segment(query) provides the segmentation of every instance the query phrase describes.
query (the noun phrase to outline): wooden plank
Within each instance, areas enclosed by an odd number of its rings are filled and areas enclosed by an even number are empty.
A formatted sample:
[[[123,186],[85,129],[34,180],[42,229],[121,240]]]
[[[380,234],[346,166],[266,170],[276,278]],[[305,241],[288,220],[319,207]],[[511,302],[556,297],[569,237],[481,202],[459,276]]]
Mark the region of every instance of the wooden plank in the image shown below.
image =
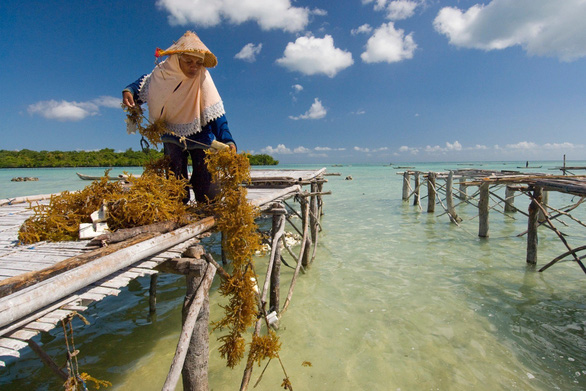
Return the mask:
[[[39,332],[35,330],[28,330],[22,329],[16,331],[9,334],[7,334],[7,337],[18,339],[22,341],[27,341],[36,336]]]
[[[16,350],[0,347],[0,356],[5,356],[18,357],[16,358],[20,357],[20,353]]]
[[[101,301],[106,295],[95,294],[87,292],[86,293],[80,294],[79,297],[85,301],[93,302],[96,301]]]
[[[27,343],[16,339],[8,338],[0,338],[0,347],[15,350],[19,350],[23,348],[28,346],[28,344]]]
[[[116,296],[120,293],[120,289],[111,288],[100,286],[95,286],[87,291],[87,293],[103,295],[112,295]]]
[[[118,276],[108,281],[105,281],[99,285],[105,287],[109,288],[118,289],[126,286],[130,283],[131,279],[129,278],[125,278]]]
[[[29,323],[25,326],[24,330],[33,330],[47,332],[53,329],[55,325],[50,323],[40,322],[35,321],[30,323]]]

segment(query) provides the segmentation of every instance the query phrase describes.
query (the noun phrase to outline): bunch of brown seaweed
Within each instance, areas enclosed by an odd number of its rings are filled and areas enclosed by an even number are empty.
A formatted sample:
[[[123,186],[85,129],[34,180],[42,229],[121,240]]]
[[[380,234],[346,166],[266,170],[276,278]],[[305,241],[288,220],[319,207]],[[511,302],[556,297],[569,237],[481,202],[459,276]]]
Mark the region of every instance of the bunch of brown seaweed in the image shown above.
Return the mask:
[[[250,182],[250,166],[245,154],[236,154],[228,149],[207,155],[207,164],[215,182],[220,185],[221,192],[214,201],[214,209],[218,229],[224,233],[223,247],[227,257],[232,261],[233,271],[229,278],[223,279],[219,289],[220,293],[229,297],[229,303],[223,307],[225,314],[224,318],[215,323],[215,329],[228,329],[228,333],[218,339],[223,343],[219,350],[223,358],[227,359],[227,365],[232,368],[244,357],[246,343],[243,334],[257,319],[259,313],[256,282],[257,280],[252,257],[261,247],[261,239],[255,220],[259,213],[246,199],[247,189],[241,185]],[[254,336],[250,345],[249,357],[260,364],[263,359],[277,357],[281,345],[278,338],[274,332],[270,331],[265,336]]]
[[[136,177],[130,175],[127,179],[132,186],[124,186],[119,182],[110,182],[106,175],[99,180],[93,182],[81,191],[73,192],[65,191],[58,195],[52,196],[48,205],[31,206],[35,214],[25,221],[19,230],[19,239],[21,243],[28,244],[40,241],[59,241],[76,240],[79,236],[79,223],[91,223],[91,214],[103,205],[107,206],[108,212],[108,217],[106,221],[110,230],[135,227],[163,221],[175,221],[183,224],[187,218],[187,208],[182,202],[185,192],[186,181],[172,176],[168,178],[163,175],[158,175],[153,172],[145,172],[142,176]]]

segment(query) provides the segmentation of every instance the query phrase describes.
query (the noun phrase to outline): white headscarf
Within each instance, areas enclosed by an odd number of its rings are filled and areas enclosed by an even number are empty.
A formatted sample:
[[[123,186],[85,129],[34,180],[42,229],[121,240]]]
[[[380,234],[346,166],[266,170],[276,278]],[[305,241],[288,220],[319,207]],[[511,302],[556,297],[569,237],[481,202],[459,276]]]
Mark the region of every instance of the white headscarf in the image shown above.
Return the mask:
[[[149,118],[151,122],[161,118],[165,120],[170,133],[180,136],[187,136],[200,132],[201,128],[211,121],[225,114],[223,103],[210,74],[206,68],[202,67],[194,78],[187,77],[182,71],[180,67],[178,54],[173,54],[156,66],[152,73],[145,78],[139,89],[139,98],[149,106]]]

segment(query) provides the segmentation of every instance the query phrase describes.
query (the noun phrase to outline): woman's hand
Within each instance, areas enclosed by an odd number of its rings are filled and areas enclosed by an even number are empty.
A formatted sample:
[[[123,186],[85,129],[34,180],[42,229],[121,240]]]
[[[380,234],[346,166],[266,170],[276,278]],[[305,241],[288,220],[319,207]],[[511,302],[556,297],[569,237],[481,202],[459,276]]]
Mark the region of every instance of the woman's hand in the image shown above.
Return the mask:
[[[128,91],[123,91],[123,97],[122,102],[125,106],[130,107],[134,107],[135,105],[135,104],[132,93],[131,93]]]

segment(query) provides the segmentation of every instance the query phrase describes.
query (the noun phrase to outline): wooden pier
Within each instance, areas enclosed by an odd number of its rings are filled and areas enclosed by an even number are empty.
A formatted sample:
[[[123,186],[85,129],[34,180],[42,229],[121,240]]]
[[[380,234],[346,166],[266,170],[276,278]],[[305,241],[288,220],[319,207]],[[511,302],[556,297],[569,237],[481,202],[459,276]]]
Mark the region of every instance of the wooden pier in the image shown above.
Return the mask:
[[[79,312],[91,310],[90,303],[115,296],[133,279],[147,275],[151,276],[150,303],[152,312],[156,307],[156,288],[157,274],[163,271],[184,274],[189,278],[206,283],[186,295],[195,299],[188,312],[184,312],[184,323],[176,355],[163,389],[174,389],[182,366],[194,365],[185,356],[192,334],[196,336],[195,321],[203,302],[207,300],[208,290],[219,264],[201,248],[200,239],[215,227],[215,219],[211,216],[189,225],[161,234],[151,234],[101,248],[88,247],[89,240],[57,243],[42,242],[31,245],[18,245],[17,235],[21,224],[33,213],[29,208],[30,203],[46,203],[50,195],[0,200],[0,367],[5,366],[7,357],[19,358],[21,350],[28,347],[35,351],[48,367],[65,380],[68,375],[32,340],[38,333],[50,331]],[[271,324],[280,318],[290,304],[295,282],[300,270],[308,267],[315,258],[323,204],[325,167],[319,170],[251,170],[252,183],[248,188],[248,200],[266,216],[272,216],[271,251],[265,284],[260,293],[264,304],[270,291]],[[286,300],[281,306],[279,281],[283,247],[297,264]],[[303,237],[297,253],[286,244],[283,236],[286,222]],[[206,389],[207,379],[204,386],[191,384],[184,376],[184,389]],[[291,219],[300,216],[300,227]],[[247,389],[247,382],[243,382],[241,389]],[[52,273],[57,268],[62,269],[60,273]],[[204,328],[207,335],[207,321]]]
[[[586,250],[586,246],[570,247],[564,235],[553,223],[561,217],[565,217],[575,222],[582,227],[586,225],[570,213],[580,206],[586,198],[586,175],[568,175],[565,170],[563,177],[544,173],[522,173],[518,171],[496,171],[467,169],[438,172],[405,171],[396,174],[403,176],[402,199],[407,203],[413,196],[413,204],[422,210],[420,190],[427,188],[427,213],[434,213],[436,205],[440,205],[452,223],[461,226],[462,220],[455,207],[465,203],[478,209],[478,236],[482,238],[490,238],[489,217],[491,211],[508,216],[512,213],[520,213],[528,217],[527,230],[517,236],[527,235],[527,250],[526,263],[533,265],[537,265],[538,227],[548,228],[556,234],[568,250],[538,270],[543,271],[563,259],[572,258],[586,274],[586,268],[581,260],[585,257],[577,254]],[[579,197],[577,201],[561,208],[555,208],[548,204],[548,194],[553,191]],[[529,198],[530,203],[527,213],[514,206],[516,195],[523,195]],[[468,194],[468,188],[478,189],[472,194]],[[504,188],[504,194],[497,193]],[[414,186],[410,185],[413,177]]]

